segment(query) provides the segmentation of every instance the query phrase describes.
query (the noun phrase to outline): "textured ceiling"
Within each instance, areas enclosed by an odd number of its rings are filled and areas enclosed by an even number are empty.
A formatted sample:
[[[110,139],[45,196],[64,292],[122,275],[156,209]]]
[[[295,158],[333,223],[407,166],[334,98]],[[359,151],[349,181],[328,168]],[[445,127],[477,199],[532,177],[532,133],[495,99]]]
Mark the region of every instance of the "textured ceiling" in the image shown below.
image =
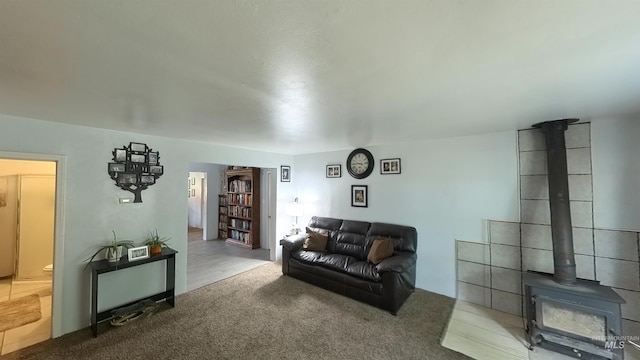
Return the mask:
[[[89,126],[205,141],[261,150],[295,154],[525,128],[538,121],[576,116],[585,120],[640,116],[640,1],[601,0],[482,0],[338,1],[122,0],[0,0],[0,113]]]

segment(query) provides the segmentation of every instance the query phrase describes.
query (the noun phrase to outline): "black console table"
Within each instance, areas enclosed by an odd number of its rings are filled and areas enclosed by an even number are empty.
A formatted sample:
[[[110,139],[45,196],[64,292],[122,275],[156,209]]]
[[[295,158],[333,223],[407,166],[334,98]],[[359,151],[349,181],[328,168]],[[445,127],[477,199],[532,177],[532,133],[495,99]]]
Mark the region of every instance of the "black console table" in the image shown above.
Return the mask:
[[[111,312],[114,308],[105,310],[98,313],[98,291],[99,287],[98,283],[99,275],[105,273],[123,270],[128,268],[146,264],[153,262],[167,260],[166,270],[165,291],[126,304],[120,305],[117,308],[128,306],[145,299],[150,299],[156,301],[166,299],[166,302],[173,307],[175,306],[175,255],[177,251],[166,247],[162,249],[162,253],[145,259],[136,260],[130,262],[127,256],[123,256],[119,262],[109,262],[106,260],[91,262],[90,264],[92,271],[91,288],[92,292],[91,307],[91,327],[94,337],[97,337],[97,331],[98,323],[112,317]]]

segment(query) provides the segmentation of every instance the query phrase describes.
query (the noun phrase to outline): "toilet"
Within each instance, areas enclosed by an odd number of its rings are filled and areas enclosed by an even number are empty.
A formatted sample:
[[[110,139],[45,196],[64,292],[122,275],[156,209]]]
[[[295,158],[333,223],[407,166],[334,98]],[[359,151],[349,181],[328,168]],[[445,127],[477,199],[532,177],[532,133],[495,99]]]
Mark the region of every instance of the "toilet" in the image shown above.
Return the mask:
[[[50,265],[46,265],[43,269],[44,272],[51,273],[53,270],[53,264],[48,264]]]

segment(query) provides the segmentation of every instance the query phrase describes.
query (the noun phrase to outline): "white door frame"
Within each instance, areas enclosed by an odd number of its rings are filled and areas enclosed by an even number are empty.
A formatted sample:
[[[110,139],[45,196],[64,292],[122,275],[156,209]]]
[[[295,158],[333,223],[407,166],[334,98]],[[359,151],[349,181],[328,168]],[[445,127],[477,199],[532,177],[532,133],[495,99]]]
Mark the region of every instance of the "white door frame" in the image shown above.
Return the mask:
[[[66,156],[57,155],[11,152],[0,151],[0,158],[19,160],[51,161],[56,162],[56,192],[54,242],[54,264],[52,294],[52,337],[55,338],[62,335],[62,321],[63,317],[62,308],[62,297],[64,274],[64,209],[66,178]]]

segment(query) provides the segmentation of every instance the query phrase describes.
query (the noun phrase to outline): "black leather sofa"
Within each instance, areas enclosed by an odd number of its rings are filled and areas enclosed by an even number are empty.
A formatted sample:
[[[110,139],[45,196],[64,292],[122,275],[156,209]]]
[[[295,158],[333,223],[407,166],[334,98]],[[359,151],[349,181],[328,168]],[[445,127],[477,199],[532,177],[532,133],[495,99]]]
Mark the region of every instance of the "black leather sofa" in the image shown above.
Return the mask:
[[[279,242],[282,246],[282,273],[386,310],[395,315],[415,288],[416,268],[417,230],[413,227],[382,223],[374,223],[322,217],[313,217],[307,226],[314,231],[327,230],[328,234],[327,252],[306,250],[302,248],[306,237],[304,233],[284,238]],[[394,252],[392,256],[375,265],[367,261],[367,256],[373,242],[376,237],[391,237],[394,245]]]

